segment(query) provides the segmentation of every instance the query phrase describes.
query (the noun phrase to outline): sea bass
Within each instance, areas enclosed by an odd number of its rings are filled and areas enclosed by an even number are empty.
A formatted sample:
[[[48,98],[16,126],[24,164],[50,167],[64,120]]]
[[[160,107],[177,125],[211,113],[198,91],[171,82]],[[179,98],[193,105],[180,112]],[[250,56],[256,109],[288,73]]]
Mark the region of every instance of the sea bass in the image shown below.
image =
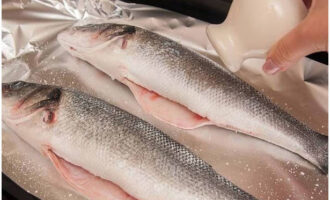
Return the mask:
[[[107,74],[128,86],[143,109],[155,117],[166,122],[178,127],[189,129],[211,124],[221,127],[242,132],[280,146],[297,154],[309,161],[326,173],[328,168],[328,138],[311,129],[274,104],[262,94],[227,70],[211,60],[177,43],[158,34],[134,26],[106,23],[108,24],[92,24],[69,28],[58,35],[58,41],[65,49],[73,55],[88,62]]]
[[[3,98],[3,121],[29,144],[50,158],[57,170],[72,187],[91,199],[98,200],[185,200],[253,200],[254,198],[214,171],[212,167],[195,155],[182,145],[178,143],[148,123],[116,107],[96,98],[77,91],[69,90],[54,86],[42,85],[20,81],[2,84]]]

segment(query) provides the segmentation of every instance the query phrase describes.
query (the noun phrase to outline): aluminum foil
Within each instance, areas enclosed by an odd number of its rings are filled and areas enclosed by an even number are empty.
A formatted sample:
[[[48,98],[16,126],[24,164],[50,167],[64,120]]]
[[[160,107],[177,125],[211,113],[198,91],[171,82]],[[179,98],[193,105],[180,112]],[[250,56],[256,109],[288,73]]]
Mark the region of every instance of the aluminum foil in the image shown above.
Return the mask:
[[[127,111],[149,122],[189,148],[198,155],[212,165],[216,171],[259,199],[288,199],[292,200],[315,199],[327,199],[328,193],[328,185],[327,176],[322,174],[312,165],[298,156],[274,145],[236,132],[230,131],[213,126],[204,127],[193,130],[181,130],[163,123],[143,112],[126,86],[112,80],[106,75],[85,62],[72,57],[61,48],[56,40],[56,35],[66,28],[77,24],[111,22],[118,22],[136,25],[161,34],[197,51],[222,64],[208,40],[205,31],[207,23],[187,16],[150,6],[135,4],[128,4],[120,1],[102,0],[3,0],[2,4],[3,12],[2,42],[3,74],[3,81],[23,80],[47,84],[52,84],[77,89],[98,97]],[[325,135],[328,129],[327,119],[328,111],[328,71],[326,66],[306,58],[301,61],[297,66],[288,71],[275,76],[267,76],[260,70],[263,60],[251,59],[245,62],[243,68],[236,74],[257,88],[280,105],[290,113]],[[41,199],[85,199],[76,193],[61,179],[48,159],[37,152],[19,138],[3,124],[2,146],[3,172],[23,188]]]

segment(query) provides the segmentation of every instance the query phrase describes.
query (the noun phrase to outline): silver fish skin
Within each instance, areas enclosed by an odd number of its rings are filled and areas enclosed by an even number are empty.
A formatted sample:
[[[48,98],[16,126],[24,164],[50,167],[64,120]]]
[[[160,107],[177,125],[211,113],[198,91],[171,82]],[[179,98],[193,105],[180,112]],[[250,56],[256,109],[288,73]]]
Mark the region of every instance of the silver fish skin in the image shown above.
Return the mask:
[[[127,25],[111,24],[92,24],[70,28],[58,35],[58,42],[71,54],[90,63],[113,78],[121,81],[126,78],[141,86],[173,101],[185,106],[192,111],[210,120],[218,126],[239,131],[261,139],[284,148],[299,155],[312,163],[327,174],[328,169],[328,138],[311,129],[301,122],[273,103],[261,93],[221,66],[204,56],[158,34],[136,27]]]
[[[48,145],[55,154],[101,178],[114,182],[131,195],[140,200],[153,200],[157,199],[170,200],[253,200],[254,198],[214,171],[212,167],[195,155],[182,145],[178,143],[148,123],[120,109],[101,100],[83,93],[56,87],[24,82],[2,83],[3,97],[3,121],[29,144],[40,151],[44,145]]]

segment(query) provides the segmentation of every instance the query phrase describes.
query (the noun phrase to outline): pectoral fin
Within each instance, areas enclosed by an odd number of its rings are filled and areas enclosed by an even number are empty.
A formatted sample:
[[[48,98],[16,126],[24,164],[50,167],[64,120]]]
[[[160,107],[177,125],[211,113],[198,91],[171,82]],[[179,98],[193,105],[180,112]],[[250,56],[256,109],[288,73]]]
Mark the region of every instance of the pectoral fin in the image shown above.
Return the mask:
[[[86,170],[78,166],[74,165],[60,157],[55,154],[55,153],[48,149],[45,152],[47,156],[48,156],[58,172],[65,180],[67,182],[76,190],[80,193],[92,200],[137,200],[131,196],[118,186],[110,181],[101,178],[90,173]]]

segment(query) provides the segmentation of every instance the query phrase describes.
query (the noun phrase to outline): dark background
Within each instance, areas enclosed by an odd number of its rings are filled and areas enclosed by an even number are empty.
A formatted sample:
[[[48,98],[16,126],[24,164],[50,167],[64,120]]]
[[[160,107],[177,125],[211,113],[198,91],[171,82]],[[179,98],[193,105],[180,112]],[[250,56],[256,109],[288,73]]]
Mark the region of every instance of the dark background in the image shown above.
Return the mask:
[[[231,4],[232,0],[123,0],[129,2],[145,4],[163,8],[194,17],[195,18],[211,23],[216,23],[214,24],[220,23],[224,21],[226,17]],[[307,56],[312,59],[325,64],[328,64],[328,52],[320,52],[322,53],[317,53]]]
[[[17,199],[18,200],[37,200],[39,199],[35,197],[28,193],[24,190],[19,187],[19,186],[9,179],[6,175],[2,174],[2,200],[13,200]]]
[[[124,0],[124,1],[151,5],[163,8],[174,11],[211,23],[221,23],[225,18],[229,9],[232,0]],[[6,176],[2,173],[2,200],[14,200],[16,199],[21,200],[36,200],[38,199],[25,191],[13,182]],[[328,52],[323,52],[310,55],[308,57],[328,65]]]

